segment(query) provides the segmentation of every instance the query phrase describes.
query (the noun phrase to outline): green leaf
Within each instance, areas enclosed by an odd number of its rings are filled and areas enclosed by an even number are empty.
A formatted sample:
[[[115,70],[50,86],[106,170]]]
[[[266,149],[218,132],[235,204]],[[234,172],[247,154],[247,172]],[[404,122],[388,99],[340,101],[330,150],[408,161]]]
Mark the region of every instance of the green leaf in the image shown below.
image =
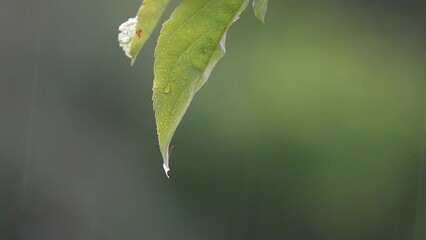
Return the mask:
[[[155,28],[164,12],[171,0],[144,0],[141,5],[137,14],[137,19],[129,19],[129,21],[121,25],[119,31],[125,31],[125,37],[131,40],[128,46],[122,46],[127,56],[131,58],[131,65],[133,65],[135,61],[138,54]],[[136,20],[136,25],[133,24]],[[125,28],[122,30],[122,26]],[[122,44],[119,38],[120,43]],[[124,42],[126,43],[126,39]]]
[[[225,40],[227,31],[231,24],[236,21],[241,13],[246,7],[250,0],[183,0],[162,28],[155,52],[154,73],[153,100],[160,149],[164,162],[163,167],[167,174],[169,167],[169,144],[192,99],[195,94],[207,80],[214,66],[225,53]]]
[[[264,23],[267,9],[267,6],[268,0],[254,0],[253,3],[253,7],[255,15],[262,23]]]

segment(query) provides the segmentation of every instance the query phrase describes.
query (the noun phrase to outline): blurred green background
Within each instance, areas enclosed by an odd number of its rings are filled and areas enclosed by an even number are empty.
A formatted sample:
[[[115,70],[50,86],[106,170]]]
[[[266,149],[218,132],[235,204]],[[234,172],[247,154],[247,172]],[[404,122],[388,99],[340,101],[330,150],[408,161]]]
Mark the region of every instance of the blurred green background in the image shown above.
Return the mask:
[[[136,13],[140,1],[1,0],[0,5],[0,22],[3,32],[0,41],[0,239],[62,240],[109,239],[289,239],[294,240],[347,239],[426,239],[425,113],[426,107],[426,5],[424,1],[358,1],[270,0],[266,24],[260,24],[249,7],[228,33],[227,53],[214,70],[209,81],[195,97],[173,140],[174,149],[171,161],[171,179],[165,178],[157,143],[151,99],[153,56],[158,28],[132,69],[117,42],[118,25]],[[174,1],[166,17],[179,2]]]

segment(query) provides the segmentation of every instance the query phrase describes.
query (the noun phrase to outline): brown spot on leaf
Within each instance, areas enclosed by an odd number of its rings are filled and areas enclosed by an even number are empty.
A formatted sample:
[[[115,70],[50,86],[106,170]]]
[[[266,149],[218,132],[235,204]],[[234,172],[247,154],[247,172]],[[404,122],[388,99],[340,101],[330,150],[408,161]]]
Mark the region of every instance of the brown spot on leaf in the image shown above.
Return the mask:
[[[140,38],[141,37],[142,29],[138,30],[137,30],[135,34]]]

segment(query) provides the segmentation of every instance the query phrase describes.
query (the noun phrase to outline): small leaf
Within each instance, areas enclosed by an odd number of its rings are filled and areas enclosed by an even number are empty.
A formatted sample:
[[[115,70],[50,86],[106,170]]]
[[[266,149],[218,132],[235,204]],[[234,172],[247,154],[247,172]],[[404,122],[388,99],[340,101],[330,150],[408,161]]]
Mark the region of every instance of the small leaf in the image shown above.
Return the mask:
[[[264,23],[267,9],[267,6],[268,0],[254,0],[253,3],[253,7],[255,15],[262,23]]]
[[[144,0],[141,5],[137,14],[137,18],[130,19],[125,23],[122,24],[119,29],[121,32],[119,36],[120,46],[122,46],[126,54],[131,60],[131,65],[133,65],[135,61],[138,54],[155,28],[164,12],[171,0]],[[120,35],[124,36],[124,41],[120,41]],[[129,41],[128,45],[125,44],[126,40],[130,40]]]
[[[166,174],[169,170],[169,145],[176,129],[183,117],[194,95],[207,80],[215,65],[225,53],[225,41],[227,30],[238,18],[250,0],[183,0],[167,22],[163,25],[155,52],[154,73],[153,100],[160,149],[164,162],[163,166]]]

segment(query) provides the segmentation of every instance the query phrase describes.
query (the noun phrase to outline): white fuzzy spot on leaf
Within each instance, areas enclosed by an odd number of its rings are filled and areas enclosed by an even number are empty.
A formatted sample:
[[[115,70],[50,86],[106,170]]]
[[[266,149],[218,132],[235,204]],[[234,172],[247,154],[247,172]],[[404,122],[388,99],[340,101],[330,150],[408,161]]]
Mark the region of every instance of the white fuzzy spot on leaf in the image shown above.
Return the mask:
[[[125,53],[127,57],[131,58],[130,52],[130,48],[132,39],[135,34],[136,30],[137,17],[133,18],[130,18],[125,22],[120,25],[118,29],[120,32],[118,35],[118,39],[119,45],[123,50]]]

